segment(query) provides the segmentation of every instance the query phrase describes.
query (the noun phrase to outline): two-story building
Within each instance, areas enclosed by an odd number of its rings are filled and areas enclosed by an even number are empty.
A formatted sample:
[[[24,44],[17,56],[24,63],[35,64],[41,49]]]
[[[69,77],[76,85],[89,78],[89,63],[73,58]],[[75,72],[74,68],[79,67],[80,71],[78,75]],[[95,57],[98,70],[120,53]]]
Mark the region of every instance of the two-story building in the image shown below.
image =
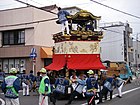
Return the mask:
[[[60,31],[60,26],[56,24],[57,14],[56,16],[57,10],[56,5],[52,5],[52,6],[45,7],[46,10],[52,10],[55,14],[48,12],[42,10],[31,7],[26,7],[11,9],[5,10],[1,10],[0,13],[0,69],[1,69],[7,73],[8,73],[10,68],[15,67],[16,67],[21,73],[23,69],[27,70],[29,73],[29,71],[34,69],[35,73],[41,68],[51,63],[52,53],[52,48],[54,45],[54,43],[52,39],[52,34]],[[36,59],[32,59],[32,56],[30,55],[31,51],[34,47],[35,48],[35,52],[37,55]]]
[[[49,6],[43,7],[39,9],[32,7],[26,7],[3,10],[0,11],[0,46],[0,69],[1,69],[7,73],[8,73],[10,68],[15,67],[21,72],[25,69],[28,73],[31,69],[35,71],[35,73],[41,68],[48,65],[52,62],[52,49],[54,45],[54,41],[52,39],[52,34],[54,34],[61,31],[61,26],[58,24],[56,24],[58,8],[56,5],[51,5],[53,6]],[[66,10],[72,15],[81,10],[80,8],[74,7],[63,8]],[[31,53],[34,48],[37,55],[38,56],[34,59],[32,58]],[[47,11],[51,11],[52,12],[47,12]]]

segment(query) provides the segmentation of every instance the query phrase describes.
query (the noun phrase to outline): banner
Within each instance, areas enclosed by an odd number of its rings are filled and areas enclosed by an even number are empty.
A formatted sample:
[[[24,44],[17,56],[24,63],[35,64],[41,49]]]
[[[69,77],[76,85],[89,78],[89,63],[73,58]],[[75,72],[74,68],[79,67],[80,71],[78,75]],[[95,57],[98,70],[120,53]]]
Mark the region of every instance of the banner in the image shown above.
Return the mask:
[[[99,42],[97,41],[65,41],[63,42],[55,43],[55,54],[99,54],[100,52]]]

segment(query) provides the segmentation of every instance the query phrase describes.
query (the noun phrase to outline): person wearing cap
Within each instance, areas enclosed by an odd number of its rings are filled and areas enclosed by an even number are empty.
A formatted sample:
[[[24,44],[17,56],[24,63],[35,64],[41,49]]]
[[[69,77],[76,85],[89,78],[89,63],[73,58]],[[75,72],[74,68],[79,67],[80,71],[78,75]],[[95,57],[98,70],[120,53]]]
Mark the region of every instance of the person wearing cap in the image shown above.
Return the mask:
[[[20,81],[18,77],[16,76],[17,70],[16,68],[11,68],[9,72],[11,74],[5,78],[3,83],[2,84],[2,91],[4,92],[5,96],[6,105],[20,105],[19,100],[19,96],[18,92],[20,89]]]
[[[40,83],[39,90],[39,95],[40,93],[39,100],[39,105],[48,105],[48,97],[51,92],[50,81],[50,80],[46,73],[46,69],[44,68],[43,67],[40,71],[41,76],[42,74],[42,79]]]
[[[87,98],[88,105],[95,105],[95,99],[96,91],[98,88],[98,84],[96,78],[94,76],[94,71],[92,70],[90,70],[86,73],[88,73],[89,77],[86,81],[86,86],[87,86],[86,90],[85,95]]]
[[[61,31],[62,29],[62,33],[64,36],[65,27],[66,29],[67,35],[69,35],[69,29],[67,17],[67,16],[71,15],[65,10],[62,10],[60,6],[58,9],[58,15],[57,13],[59,21],[61,24],[61,28],[62,26]]]
[[[69,100],[68,101],[65,105],[70,105],[74,99],[76,97],[74,96],[82,95],[84,87],[85,87],[86,83],[86,81],[85,76],[82,72],[77,79],[76,81],[77,83],[77,87],[76,85],[75,89],[70,96]]]

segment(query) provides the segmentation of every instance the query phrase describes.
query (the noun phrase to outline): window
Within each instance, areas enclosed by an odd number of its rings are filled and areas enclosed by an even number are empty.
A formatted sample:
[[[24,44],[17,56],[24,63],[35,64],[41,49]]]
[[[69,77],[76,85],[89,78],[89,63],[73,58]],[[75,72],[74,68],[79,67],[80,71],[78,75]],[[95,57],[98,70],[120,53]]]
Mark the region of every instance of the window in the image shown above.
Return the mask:
[[[4,59],[3,62],[3,71],[6,73],[8,73],[8,68],[9,70],[8,65],[8,59]]]
[[[2,70],[2,60],[0,58],[0,70]]]
[[[9,64],[9,69],[13,68],[14,66],[14,59],[9,59],[9,63],[8,66]]]
[[[9,70],[14,67],[21,73],[24,71],[22,70],[25,70],[26,63],[26,59],[18,58],[16,59],[0,59],[0,69],[2,69],[5,73],[9,73]]]
[[[14,45],[25,44],[25,30],[14,30],[10,31],[6,31],[2,32],[2,35],[3,45]]]

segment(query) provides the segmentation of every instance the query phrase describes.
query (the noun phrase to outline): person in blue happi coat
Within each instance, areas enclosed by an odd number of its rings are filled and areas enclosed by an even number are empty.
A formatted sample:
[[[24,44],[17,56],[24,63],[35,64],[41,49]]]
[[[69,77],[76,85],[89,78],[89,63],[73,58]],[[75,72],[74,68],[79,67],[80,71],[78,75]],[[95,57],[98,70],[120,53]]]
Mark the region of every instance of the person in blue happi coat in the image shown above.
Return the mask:
[[[102,102],[103,95],[105,98],[106,101],[107,99],[107,95],[109,91],[110,93],[110,101],[112,98],[113,89],[114,83],[114,78],[112,77],[106,77],[106,78],[103,83],[103,89],[101,90],[99,98],[99,102],[97,104],[103,103]]]
[[[89,77],[86,81],[86,84],[87,88],[85,94],[85,95],[87,98],[88,105],[95,105],[95,98],[96,92],[98,88],[98,83],[95,77],[94,76],[94,71],[92,70],[90,70],[86,73],[88,73]]]
[[[82,72],[77,79],[76,82],[77,82],[77,86],[76,86],[74,91],[72,93],[69,99],[69,101],[64,105],[70,105],[74,99],[76,95],[77,97],[78,95],[83,93],[83,90],[86,84],[86,79],[84,74]]]
[[[59,76],[56,80],[54,86],[55,84],[55,89],[53,89],[53,98],[52,96],[53,105],[55,105],[56,101],[56,99],[60,98],[60,95],[64,96],[65,95],[66,87],[67,86],[69,85],[69,80],[64,77],[64,75],[63,71],[60,71],[59,74]]]
[[[9,72],[11,74],[9,76],[5,77],[5,78],[2,84],[2,91],[3,91],[5,95],[5,99],[6,105],[20,105],[19,100],[19,93],[18,93],[20,89],[20,81],[18,77],[16,76],[17,72],[17,69],[15,68],[11,68]]]
[[[28,77],[30,84],[30,93],[33,89],[33,92],[35,92],[35,80],[36,78],[33,73],[33,70],[30,70],[30,72],[28,76]]]
[[[67,10],[62,10],[61,7],[58,7],[58,15],[57,13],[60,24],[61,22],[61,27],[62,33],[64,36],[64,31],[66,27],[67,36],[68,34],[69,36],[69,29],[67,17],[68,16],[70,15],[69,12],[65,11]]]

